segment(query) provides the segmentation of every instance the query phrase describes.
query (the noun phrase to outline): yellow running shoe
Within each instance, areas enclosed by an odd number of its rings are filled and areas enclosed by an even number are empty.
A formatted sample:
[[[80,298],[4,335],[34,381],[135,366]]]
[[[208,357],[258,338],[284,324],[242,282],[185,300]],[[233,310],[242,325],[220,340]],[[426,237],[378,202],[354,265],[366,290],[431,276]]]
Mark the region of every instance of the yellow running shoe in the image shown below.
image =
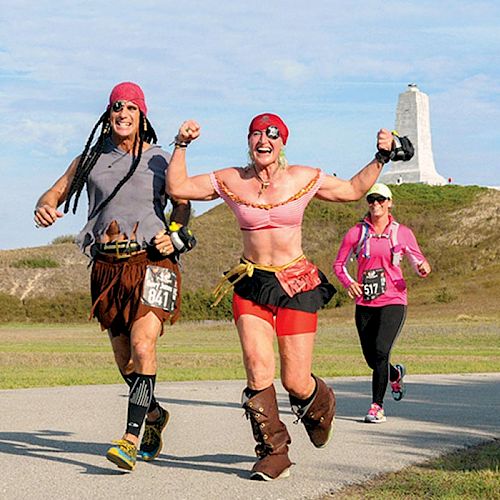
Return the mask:
[[[106,453],[106,458],[122,469],[132,471],[135,467],[137,455],[137,447],[129,441],[124,439],[112,441],[113,445]]]
[[[146,461],[151,461],[158,457],[163,446],[162,433],[166,426],[169,420],[169,414],[167,410],[159,406],[160,416],[155,422],[148,423],[146,419],[144,432],[139,450],[139,455]]]

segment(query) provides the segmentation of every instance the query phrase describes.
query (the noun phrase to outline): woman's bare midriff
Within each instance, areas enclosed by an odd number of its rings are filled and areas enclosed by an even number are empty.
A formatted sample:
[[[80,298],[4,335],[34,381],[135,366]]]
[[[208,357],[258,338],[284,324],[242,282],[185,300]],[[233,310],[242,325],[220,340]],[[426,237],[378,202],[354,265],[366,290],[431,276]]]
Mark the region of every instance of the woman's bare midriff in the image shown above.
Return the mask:
[[[280,266],[288,263],[303,254],[301,242],[302,236],[301,226],[296,227],[265,229],[250,231],[241,231],[243,240],[243,256],[253,262],[259,264],[271,266]]]

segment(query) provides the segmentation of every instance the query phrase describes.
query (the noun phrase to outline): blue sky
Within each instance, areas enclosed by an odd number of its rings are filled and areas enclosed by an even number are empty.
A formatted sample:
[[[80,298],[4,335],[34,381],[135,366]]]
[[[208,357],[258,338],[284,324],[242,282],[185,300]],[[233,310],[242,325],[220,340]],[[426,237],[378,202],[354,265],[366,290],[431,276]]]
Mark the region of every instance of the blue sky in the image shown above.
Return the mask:
[[[290,162],[316,166],[347,179],[373,157],[376,131],[382,127],[393,128],[398,95],[412,82],[430,97],[432,138],[436,170],[458,184],[500,185],[500,3],[496,1],[351,1],[273,2],[169,1],[117,1],[3,0],[0,21],[0,109],[3,117],[0,127],[0,249],[43,245],[64,234],[76,234],[86,220],[84,203],[76,216],[68,215],[49,230],[35,230],[32,221],[33,208],[38,196],[56,180],[80,151],[100,113],[104,110],[111,87],[121,81],[137,81],[145,90],[150,119],[159,136],[159,143],[167,147],[182,120],[195,117],[202,126],[202,137],[188,149],[189,172],[198,173],[246,162],[246,129],[251,118],[264,110],[281,114],[291,130],[286,152]],[[195,208],[198,215],[212,205],[197,203]]]

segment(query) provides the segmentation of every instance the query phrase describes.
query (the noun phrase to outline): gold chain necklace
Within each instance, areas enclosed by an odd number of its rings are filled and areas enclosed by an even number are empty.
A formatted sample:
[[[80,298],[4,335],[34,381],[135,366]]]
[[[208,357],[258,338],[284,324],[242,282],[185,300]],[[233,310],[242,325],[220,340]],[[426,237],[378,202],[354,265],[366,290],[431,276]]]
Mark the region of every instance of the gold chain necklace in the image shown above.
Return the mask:
[[[260,197],[265,190],[269,187],[273,176],[274,176],[275,171],[269,178],[269,180],[264,180],[260,175],[255,165],[256,164],[252,164],[257,180],[260,182],[261,186],[258,192],[258,197]]]

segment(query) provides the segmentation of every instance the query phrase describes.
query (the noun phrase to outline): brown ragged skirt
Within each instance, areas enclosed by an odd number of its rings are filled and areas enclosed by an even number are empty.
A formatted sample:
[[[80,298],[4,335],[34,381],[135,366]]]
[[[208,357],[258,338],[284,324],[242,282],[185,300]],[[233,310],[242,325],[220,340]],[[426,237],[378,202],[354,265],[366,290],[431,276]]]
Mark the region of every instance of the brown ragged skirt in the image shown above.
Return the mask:
[[[117,259],[114,255],[97,254],[94,258],[91,274],[91,290],[92,304],[91,317],[97,318],[103,330],[108,328],[114,336],[124,334],[129,335],[134,322],[151,311],[159,318],[162,324],[168,319],[172,325],[179,317],[181,301],[180,291],[181,285],[181,278],[177,263],[167,257],[151,256],[144,252],[122,259]],[[169,269],[176,274],[178,292],[174,310],[169,312],[158,307],[152,307],[141,302],[146,269],[149,264]]]

